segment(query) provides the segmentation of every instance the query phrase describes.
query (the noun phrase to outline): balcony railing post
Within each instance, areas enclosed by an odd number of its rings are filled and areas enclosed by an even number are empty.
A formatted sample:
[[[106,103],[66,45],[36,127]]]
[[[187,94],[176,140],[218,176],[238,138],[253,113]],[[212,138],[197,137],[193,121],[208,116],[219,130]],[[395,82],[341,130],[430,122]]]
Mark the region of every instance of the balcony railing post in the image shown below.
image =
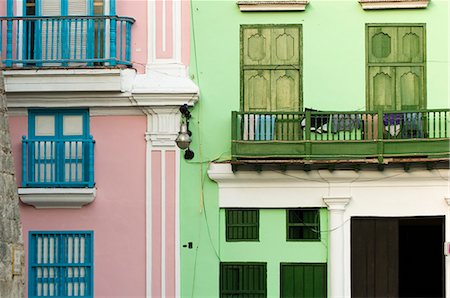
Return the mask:
[[[93,136],[91,135],[90,134],[88,143],[89,145],[89,174],[88,187],[92,188],[93,186],[94,188],[94,145]]]
[[[6,55],[5,66],[7,67],[11,67],[12,65],[13,44],[13,22],[12,20],[8,20],[7,23],[7,40]]]
[[[25,187],[27,186],[28,179],[27,172],[27,157],[29,153],[28,154],[27,147],[27,143],[26,136],[22,136],[22,186]]]
[[[110,4],[110,17],[111,15],[110,22],[110,63],[112,66],[116,65],[117,58],[116,55],[117,50],[116,47],[116,23],[117,19],[115,18],[116,12],[115,1],[111,1]]]
[[[305,145],[305,149],[306,159],[310,159],[312,153],[311,142],[311,111],[307,110],[305,112],[306,123],[305,124],[305,138],[306,142]]]
[[[236,148],[237,134],[237,127],[238,125],[240,129],[240,124],[237,123],[238,119],[238,115],[236,111],[232,111],[231,124],[231,148],[232,152],[235,152]],[[240,138],[239,140],[241,140]]]
[[[383,135],[384,131],[383,120],[383,112],[382,110],[378,110],[377,113],[377,119],[378,117],[377,123],[378,127],[378,131],[377,140],[378,138],[377,145],[377,151],[378,161],[380,164],[383,163],[384,159],[384,139]]]
[[[131,60],[131,51],[130,47],[131,43],[131,25],[129,22],[125,22],[126,30],[126,47],[125,51],[126,55],[125,58],[127,62],[130,62]]]

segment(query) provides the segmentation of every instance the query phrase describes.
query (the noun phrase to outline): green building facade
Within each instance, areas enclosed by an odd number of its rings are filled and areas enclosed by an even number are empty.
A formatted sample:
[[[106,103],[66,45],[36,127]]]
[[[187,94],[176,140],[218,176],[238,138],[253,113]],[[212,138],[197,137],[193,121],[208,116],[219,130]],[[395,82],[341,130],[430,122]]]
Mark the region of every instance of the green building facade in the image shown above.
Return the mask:
[[[181,162],[180,194],[181,274],[181,297],[323,297],[387,295],[397,296],[408,292],[397,285],[408,277],[399,272],[400,278],[386,281],[397,286],[384,288],[379,278],[375,286],[360,282],[363,292],[355,285],[357,271],[384,274],[379,269],[359,268],[355,263],[357,218],[383,218],[448,217],[446,170],[448,163],[450,127],[448,80],[449,56],[448,1],[329,1],[240,1],[192,0],[191,5],[191,77],[200,88],[200,100],[191,110],[192,149],[196,157]],[[431,185],[435,185],[424,207],[415,195],[422,194]],[[391,194],[393,199],[410,195],[412,206],[400,200],[387,203],[383,201]],[[442,293],[445,293],[447,268],[440,271]],[[443,240],[448,239],[444,221],[435,224],[442,227]],[[382,256],[369,254],[363,258],[378,262]],[[394,242],[398,244],[404,232],[398,232]],[[415,178],[415,185],[406,187]],[[395,256],[403,254],[400,248]]]

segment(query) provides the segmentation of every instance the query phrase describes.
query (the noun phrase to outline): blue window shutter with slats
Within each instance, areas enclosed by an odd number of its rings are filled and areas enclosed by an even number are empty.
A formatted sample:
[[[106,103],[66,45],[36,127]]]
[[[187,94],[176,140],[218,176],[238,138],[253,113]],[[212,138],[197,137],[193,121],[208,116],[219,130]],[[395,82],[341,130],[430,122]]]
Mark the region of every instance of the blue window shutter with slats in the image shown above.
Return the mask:
[[[29,280],[28,297],[93,297],[93,231],[31,231],[29,234]]]

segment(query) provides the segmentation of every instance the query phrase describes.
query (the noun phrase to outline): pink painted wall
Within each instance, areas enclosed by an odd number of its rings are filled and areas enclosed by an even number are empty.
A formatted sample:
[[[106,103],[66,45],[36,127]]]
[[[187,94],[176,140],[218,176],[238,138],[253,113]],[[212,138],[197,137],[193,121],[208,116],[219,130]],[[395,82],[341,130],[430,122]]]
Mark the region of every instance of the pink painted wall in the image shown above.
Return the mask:
[[[6,0],[0,0],[0,16],[5,16],[7,15],[6,6]]]
[[[154,151],[151,153],[152,165],[152,194],[151,192],[152,200],[152,243],[156,243],[152,247],[152,270],[151,274],[152,282],[152,297],[161,297],[162,293],[161,287],[162,275],[161,269],[162,267],[162,231],[161,227],[162,219],[162,175],[161,177],[162,169],[162,162],[161,158],[162,156],[161,151]]]
[[[164,288],[164,297],[176,297],[176,252],[177,242],[176,233],[176,150],[170,150],[162,151],[160,150],[153,150],[151,154],[152,162],[152,261],[152,297],[162,297]],[[165,285],[161,284],[164,279]],[[164,251],[164,258],[162,253]],[[164,163],[164,169],[162,168]]]
[[[176,228],[176,212],[175,214],[176,206],[176,179],[175,175],[176,171],[176,152],[173,150],[169,150],[165,152],[166,161],[165,162],[166,167],[165,176],[166,195],[165,202],[166,200],[165,217],[166,241],[165,243],[166,247],[166,277],[165,275],[166,283],[166,297],[175,297],[176,277],[175,278],[176,270]]]
[[[191,13],[190,9],[191,9],[189,0],[182,0],[182,62],[185,66],[190,64],[190,35]]]
[[[131,55],[131,59],[133,63],[133,67],[140,73],[145,73],[145,66],[148,60],[147,58],[148,48],[147,16],[148,12],[147,3],[149,1],[137,0],[116,0],[116,11],[119,16],[133,17],[136,21],[132,27],[131,49],[132,49]]]
[[[145,297],[145,238],[145,145],[144,134],[146,130],[146,116],[107,116],[103,117],[91,117],[91,133],[96,141],[95,148],[95,177],[97,192],[97,196],[94,202],[79,209],[39,209],[23,204],[20,207],[24,235],[25,251],[28,251],[28,230],[94,230],[94,285],[95,297]],[[21,135],[27,135],[27,117],[10,117],[10,129],[16,168],[21,169]],[[21,171],[16,170],[18,181],[21,181]]]

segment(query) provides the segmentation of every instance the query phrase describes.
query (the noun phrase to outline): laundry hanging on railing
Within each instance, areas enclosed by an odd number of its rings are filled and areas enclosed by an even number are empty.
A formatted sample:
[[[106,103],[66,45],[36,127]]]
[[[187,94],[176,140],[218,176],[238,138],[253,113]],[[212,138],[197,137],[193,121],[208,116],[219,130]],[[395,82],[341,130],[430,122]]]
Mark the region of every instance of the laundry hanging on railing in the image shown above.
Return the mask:
[[[274,139],[275,115],[270,115],[248,114],[244,114],[243,117],[244,124],[243,127],[243,140],[272,140]]]
[[[340,131],[351,131],[355,129],[360,129],[362,126],[362,122],[361,115],[359,114],[335,114],[333,115],[332,116],[332,122],[331,120],[332,128],[332,133],[336,133]]]
[[[401,124],[403,120],[403,113],[390,113],[388,114],[384,114],[383,117],[383,123],[385,127],[385,130],[392,136],[396,136],[400,133],[401,129]]]
[[[409,113],[404,113],[403,122],[402,137],[405,138],[422,138],[423,136],[422,125],[422,113],[420,112],[407,112]]]
[[[311,114],[310,130],[313,132],[320,133],[329,131],[328,130],[328,124],[330,117],[330,115],[326,114]],[[300,124],[303,130],[306,126],[306,118],[304,118],[301,122]],[[306,108],[305,109],[305,113],[306,111],[315,112],[321,112],[319,111],[314,109]]]

